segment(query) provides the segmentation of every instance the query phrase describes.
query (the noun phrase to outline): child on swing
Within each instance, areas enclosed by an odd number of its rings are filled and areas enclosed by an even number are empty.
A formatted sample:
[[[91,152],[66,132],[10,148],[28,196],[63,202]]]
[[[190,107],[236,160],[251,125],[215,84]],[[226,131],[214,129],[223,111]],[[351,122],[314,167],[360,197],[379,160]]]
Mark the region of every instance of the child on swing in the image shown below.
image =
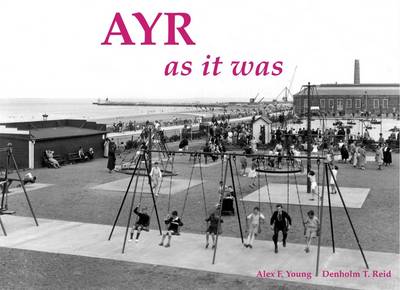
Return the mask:
[[[265,221],[265,217],[264,216],[260,211],[259,207],[254,207],[253,211],[249,216],[248,214],[247,219],[250,225],[249,226],[248,232],[249,232],[248,236],[244,245],[247,248],[252,248],[253,243],[256,235],[261,232],[260,223]]]
[[[312,198],[311,196],[310,201],[314,201],[316,199],[314,198],[317,193],[317,188],[318,186],[316,180],[315,172],[311,170],[310,171],[308,175],[308,178],[311,184],[311,190]]]
[[[308,253],[310,252],[310,249],[309,249],[312,239],[317,237],[318,236],[319,236],[320,225],[320,221],[319,220],[315,215],[313,210],[309,210],[307,214],[308,215],[307,219],[305,223],[305,235],[307,246],[306,244],[305,252]]]
[[[140,208],[140,202],[134,210],[134,212],[138,217],[138,219],[132,228],[129,241],[131,242],[133,239],[134,233],[136,230],[136,237],[135,242],[138,242],[140,234],[142,230],[148,231],[148,229],[150,222],[150,217],[147,213],[147,207],[142,207],[140,212],[138,209]]]
[[[179,227],[184,225],[183,224],[180,217],[178,216],[178,212],[176,211],[172,211],[171,215],[168,214],[164,222],[168,226],[167,231],[163,233],[161,241],[158,246],[164,246],[164,242],[167,235],[168,237],[168,241],[166,245],[165,243],[165,247],[170,247],[170,244],[172,235],[179,235]]]
[[[219,228],[218,225],[220,223],[223,223],[223,220],[216,216],[215,212],[212,212],[208,218],[205,221],[209,223],[208,230],[207,228],[206,235],[206,244],[205,248],[207,249],[209,246],[209,236],[211,235],[213,246],[212,244],[212,249],[216,248],[215,247],[215,235],[220,234],[221,234],[222,231],[221,224],[220,224]]]

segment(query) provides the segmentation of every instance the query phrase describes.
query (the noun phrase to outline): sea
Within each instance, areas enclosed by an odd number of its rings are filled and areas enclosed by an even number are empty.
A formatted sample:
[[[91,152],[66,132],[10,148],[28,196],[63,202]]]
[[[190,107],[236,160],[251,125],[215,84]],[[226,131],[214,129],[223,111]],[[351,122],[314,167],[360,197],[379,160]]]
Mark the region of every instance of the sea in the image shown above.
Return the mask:
[[[171,113],[175,114],[193,111],[193,108],[175,107],[162,107],[158,106],[150,107],[145,106],[143,107],[137,106],[133,107],[127,106],[100,106],[92,104],[93,100],[87,99],[51,99],[18,98],[14,99],[0,99],[0,123],[30,121],[37,121],[43,119],[43,114],[48,114],[48,120],[61,119],[82,119],[110,124],[117,121],[142,116],[145,120],[145,116]],[[394,127],[400,128],[400,121],[389,118],[382,118],[382,125],[371,125],[373,127],[369,131],[370,136],[375,139],[379,139],[379,133],[382,133],[384,138],[388,138],[391,133],[391,129]],[[324,125],[320,119],[312,121],[312,128],[333,128],[335,120],[326,120]],[[352,134],[362,133],[365,129],[365,125],[370,125],[368,122],[363,122],[356,120],[356,124],[352,125]],[[292,124],[289,126],[297,130],[307,126],[304,120],[302,125]],[[346,119],[342,121],[346,126]]]
[[[175,113],[190,110],[189,108],[177,107],[160,107],[158,106],[150,107],[110,106],[99,106],[91,103],[94,101],[87,99],[51,99],[18,98],[14,99],[0,99],[0,123],[11,122],[34,121],[42,120],[44,114],[48,115],[48,120],[63,119],[83,119],[93,121],[100,121],[107,120],[113,122],[130,117],[168,113]]]

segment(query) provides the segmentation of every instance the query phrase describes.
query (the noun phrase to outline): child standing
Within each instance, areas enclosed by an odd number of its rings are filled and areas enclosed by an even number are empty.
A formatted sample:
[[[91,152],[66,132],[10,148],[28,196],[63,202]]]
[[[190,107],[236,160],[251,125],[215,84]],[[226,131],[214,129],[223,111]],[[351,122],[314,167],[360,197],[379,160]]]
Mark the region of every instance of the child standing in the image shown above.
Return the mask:
[[[376,150],[375,159],[376,163],[377,161],[378,166],[378,170],[381,170],[382,169],[383,161],[383,149],[381,144],[378,144],[378,146]]]
[[[223,223],[223,220],[216,216],[215,212],[214,212],[210,214],[210,215],[205,221],[209,223],[208,230],[207,228],[206,235],[206,244],[205,248],[207,249],[209,246],[209,236],[211,235],[213,246],[212,244],[212,249],[216,248],[215,247],[215,235],[220,234],[222,231],[221,223]],[[218,224],[220,225],[218,229]]]
[[[131,231],[129,241],[133,241],[134,231],[136,231],[136,237],[135,242],[138,242],[140,234],[142,230],[148,231],[148,229],[150,222],[150,217],[147,213],[147,207],[143,207],[139,213],[139,209],[140,205],[139,203],[138,206],[134,209],[134,213],[138,216],[138,219],[135,224]]]
[[[240,173],[242,176],[246,176],[247,160],[246,156],[242,156],[240,159],[241,168],[241,172]]]
[[[183,224],[179,216],[177,211],[172,211],[171,215],[167,215],[167,216],[164,222],[168,226],[167,231],[163,233],[161,241],[158,245],[163,247],[166,236],[168,236],[168,241],[166,245],[165,243],[165,247],[170,247],[170,244],[172,235],[179,235],[179,227],[184,225]]]
[[[311,189],[312,197],[309,199],[312,201],[316,200],[315,199],[314,197],[317,193],[317,189],[318,185],[316,181],[316,179],[315,172],[311,170],[310,171],[308,175],[309,180],[311,185]]]
[[[337,180],[338,166],[334,166],[334,168],[332,170],[332,175],[330,179],[331,194],[336,194],[336,192],[335,179],[337,183]]]
[[[319,219],[316,217],[313,210],[311,210],[307,212],[308,217],[305,223],[305,229],[306,227],[305,234],[306,242],[307,244],[305,250],[306,253],[309,253],[310,249],[309,249],[312,239],[317,237],[319,235],[320,223]]]
[[[159,167],[158,166],[158,162],[154,162],[154,167],[152,167],[150,174],[152,185],[153,192],[154,192],[157,197],[159,192],[158,187],[161,183],[160,184],[162,177],[162,173]]]
[[[248,174],[248,176],[251,180],[250,188],[252,188],[256,186],[256,181],[257,175],[256,168],[253,164]]]
[[[254,241],[256,234],[260,232],[260,222],[264,222],[265,221],[265,217],[264,216],[260,211],[259,207],[254,207],[253,211],[250,215],[246,216],[249,223],[249,233],[245,243],[244,244],[244,245],[247,249],[247,247],[252,248],[252,245]]]

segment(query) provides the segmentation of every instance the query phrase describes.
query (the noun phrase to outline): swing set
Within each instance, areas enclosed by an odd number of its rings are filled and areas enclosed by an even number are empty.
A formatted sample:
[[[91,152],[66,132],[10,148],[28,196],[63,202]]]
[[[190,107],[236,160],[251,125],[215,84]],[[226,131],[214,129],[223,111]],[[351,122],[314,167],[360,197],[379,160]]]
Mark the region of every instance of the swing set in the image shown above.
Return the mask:
[[[0,226],[4,235],[4,236],[8,236],[4,225],[1,219],[1,215],[10,214],[14,214],[15,212],[8,209],[8,199],[9,187],[13,181],[19,182],[23,191],[23,192],[36,226],[40,226],[39,225],[34,212],[28,195],[26,190],[24,181],[20,173],[14,154],[12,144],[8,142],[7,147],[0,147],[0,153],[6,153],[6,165],[5,172],[4,176],[0,176],[1,199],[0,216]],[[10,167],[11,163],[14,167],[14,172],[17,174],[17,178],[13,178],[9,176],[10,172]]]
[[[144,194],[144,183],[146,178],[147,180],[153,205],[150,215],[151,216],[155,210],[160,236],[162,232],[157,205],[157,201],[164,178],[162,179],[158,189],[153,188],[149,166],[150,161],[149,156],[151,152],[142,150],[137,160],[127,188],[124,195],[109,235],[108,240],[111,240],[114,231],[131,188],[134,178],[133,193],[128,214],[128,216],[122,248],[122,253],[125,253],[126,243],[131,222],[132,215],[136,196],[139,195],[139,204],[141,204]],[[204,186],[204,179],[202,165],[202,161],[201,161],[203,153],[192,152],[193,161],[191,166],[191,170],[188,184],[185,193],[182,209],[180,213],[180,217],[183,218],[188,203],[188,199],[192,183],[195,168],[198,168],[200,176],[205,218],[207,218],[208,214],[206,196]],[[242,243],[243,241],[243,235],[241,222],[238,203],[235,191],[235,182],[231,158],[230,155],[225,164],[225,169],[222,167],[223,179],[223,188],[225,188],[229,168],[232,181],[232,186],[233,190],[232,195],[234,199],[235,203]],[[168,200],[167,211],[170,212],[171,206],[172,185],[173,181],[173,175],[169,175],[169,181]],[[169,160],[171,160],[171,171],[174,171],[174,164],[175,154],[181,153],[183,152],[167,152],[168,158],[167,165]],[[223,198],[220,198],[219,203],[217,208],[220,219],[221,219],[223,203]],[[218,235],[217,233],[212,263],[215,263],[218,239]],[[148,173],[144,176],[136,173],[142,168]],[[140,175],[142,178],[142,183],[140,193],[138,187]],[[239,193],[243,198],[242,192]],[[156,189],[158,193],[154,193]],[[218,228],[220,228],[220,224],[218,224]],[[179,235],[180,231],[176,234]],[[142,167],[144,163],[144,168]]]
[[[293,156],[281,156],[286,162],[287,167],[286,171],[269,169],[266,163],[268,157],[277,157],[273,155],[250,154],[229,153],[218,153],[223,161],[221,166],[222,188],[225,189],[227,182],[228,174],[230,177],[233,191],[232,194],[235,204],[241,240],[242,244],[244,243],[243,233],[238,201],[239,196],[241,200],[247,228],[247,218],[246,207],[243,198],[243,193],[236,161],[238,156],[254,157],[257,163],[258,181],[258,203],[261,211],[261,175],[264,174],[269,207],[272,215],[273,209],[271,196],[268,178],[268,174],[285,173],[287,177],[286,187],[287,211],[289,214],[290,196],[290,175],[294,177],[298,203],[304,231],[306,230],[302,204],[298,186],[297,174],[300,170],[293,165]],[[310,157],[302,156],[296,156],[296,158],[309,158],[316,161],[318,167],[317,196],[317,211],[320,222],[316,267],[316,276],[318,276],[319,269],[321,238],[322,234],[324,198],[326,185],[328,195],[328,205],[333,253],[335,254],[334,233],[332,209],[329,182],[327,182],[329,175],[333,178],[339,196],[366,267],[368,270],[368,264],[357,235],[342,195],[329,163],[324,161],[324,165],[322,185],[322,194],[320,194],[319,178],[320,172],[321,156],[315,156]],[[136,177],[122,248],[122,253],[124,253],[134,205],[136,194],[137,196],[139,175],[136,173],[143,163],[148,176],[143,176],[142,185],[142,189],[140,193],[139,204],[142,201],[144,180],[147,178],[149,184],[153,205],[151,213],[155,210],[160,236],[162,232],[157,206],[157,198],[152,185],[149,168],[151,154],[160,152],[156,150],[142,150],[136,164],[129,183],[124,195],[113,225],[108,239],[110,240],[123,208],[132,184],[134,177]],[[180,217],[183,218],[188,200],[194,169],[199,168],[205,217],[208,216],[206,199],[201,161],[203,155],[208,154],[203,152],[189,152],[167,151],[168,160],[167,165],[171,160],[171,170],[174,170],[174,160],[175,154],[190,154],[194,156],[188,184],[186,190]],[[223,204],[224,197],[220,197],[217,209],[218,213],[218,228],[220,230]],[[168,213],[171,208],[171,197],[173,176],[169,175],[169,180],[168,203]],[[211,264],[215,264],[220,231],[218,230],[216,235],[214,251]],[[238,194],[236,191],[236,183],[238,186]],[[157,189],[159,194],[161,186]]]

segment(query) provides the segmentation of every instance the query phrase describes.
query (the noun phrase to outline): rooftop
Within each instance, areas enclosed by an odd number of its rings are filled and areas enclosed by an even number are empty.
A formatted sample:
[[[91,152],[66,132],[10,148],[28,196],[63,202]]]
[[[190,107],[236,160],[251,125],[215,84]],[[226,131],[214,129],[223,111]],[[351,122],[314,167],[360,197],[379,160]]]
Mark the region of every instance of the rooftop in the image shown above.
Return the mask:
[[[93,122],[89,122],[84,120],[61,119],[63,120],[36,121],[32,122],[21,122],[0,124],[0,134],[30,135],[31,138],[37,140],[60,138],[75,137],[82,136],[97,135],[106,133],[106,125]]]
[[[103,132],[101,131],[90,129],[73,127],[69,127],[65,126],[66,127],[59,127],[45,128],[33,129],[29,132],[31,133],[31,138],[37,140],[52,139],[65,138],[83,136],[96,135],[103,134]]]
[[[320,84],[320,85],[315,86],[316,90],[313,95],[328,95],[332,96],[339,95],[337,96],[350,95],[361,95],[388,96],[400,96],[400,84]],[[303,95],[307,95],[307,88],[303,88],[293,96]]]

